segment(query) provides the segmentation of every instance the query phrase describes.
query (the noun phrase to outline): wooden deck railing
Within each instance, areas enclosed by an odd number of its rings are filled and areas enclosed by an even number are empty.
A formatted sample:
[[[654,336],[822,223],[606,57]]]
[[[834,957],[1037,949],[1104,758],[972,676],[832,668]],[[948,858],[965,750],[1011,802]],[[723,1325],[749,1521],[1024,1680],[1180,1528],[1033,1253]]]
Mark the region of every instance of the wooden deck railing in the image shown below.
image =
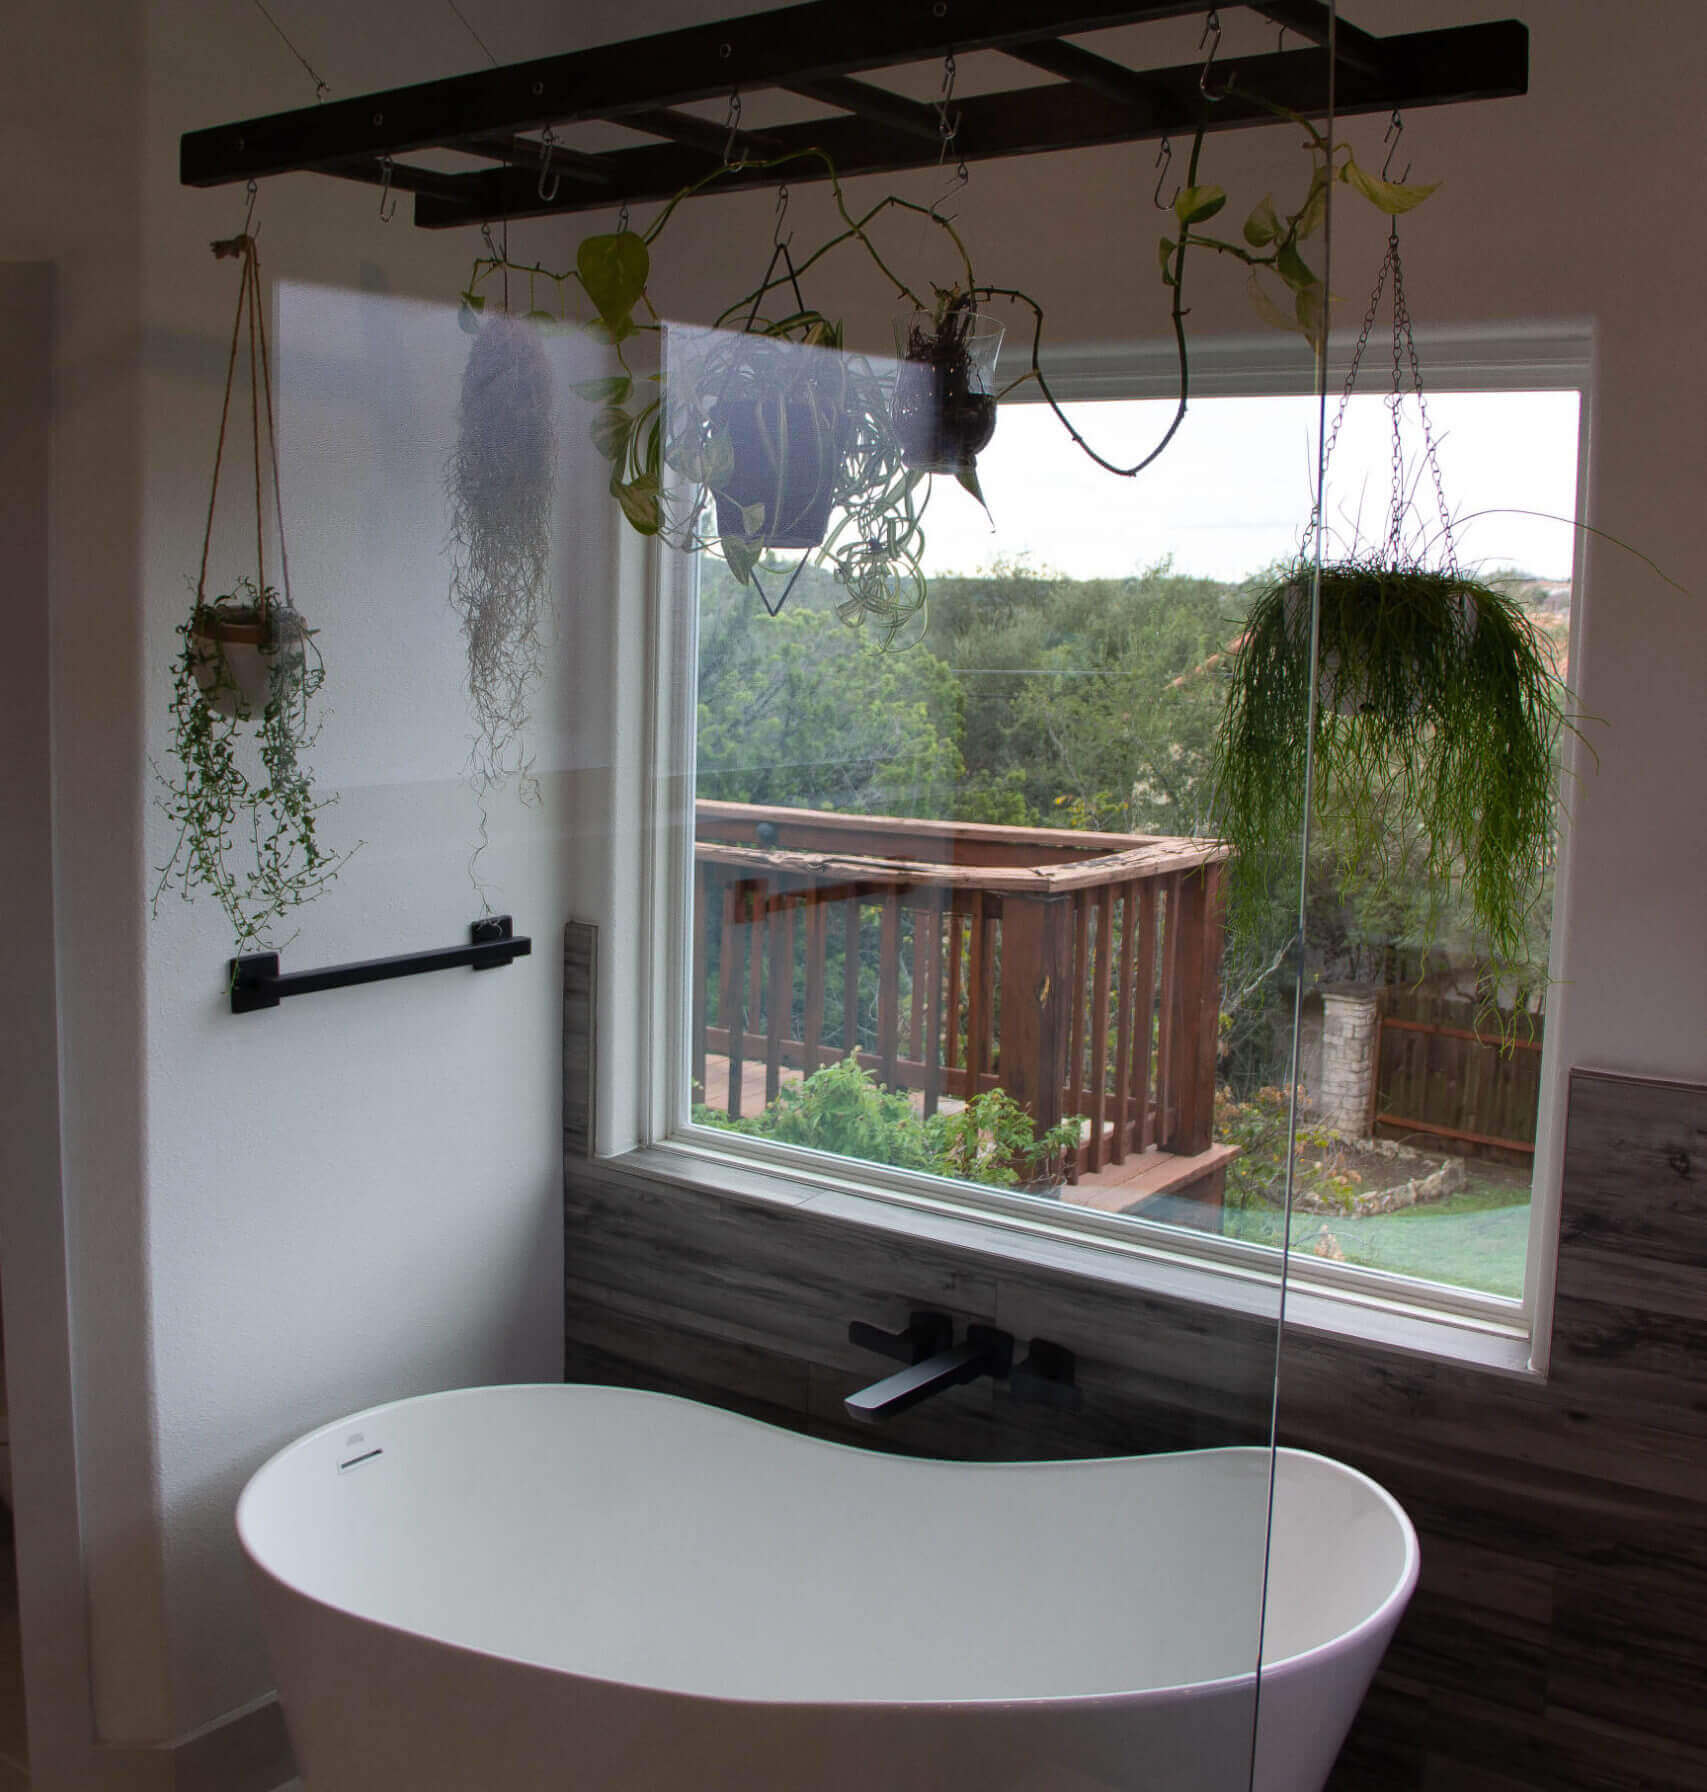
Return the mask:
[[[1028,1109],[1041,1130],[1072,1114],[1091,1123],[1068,1179],[1151,1148],[1192,1156],[1210,1147],[1227,847],[1208,841],[859,816],[701,801],[696,808],[693,1078],[704,1091],[708,1053],[728,1059],[728,1113],[740,1117],[744,1067],[763,1059],[766,1103],[776,1098],[784,1065],[810,1072],[855,1050],[886,1087],[920,1091],[928,1115],[942,1100],[1001,1087]]]

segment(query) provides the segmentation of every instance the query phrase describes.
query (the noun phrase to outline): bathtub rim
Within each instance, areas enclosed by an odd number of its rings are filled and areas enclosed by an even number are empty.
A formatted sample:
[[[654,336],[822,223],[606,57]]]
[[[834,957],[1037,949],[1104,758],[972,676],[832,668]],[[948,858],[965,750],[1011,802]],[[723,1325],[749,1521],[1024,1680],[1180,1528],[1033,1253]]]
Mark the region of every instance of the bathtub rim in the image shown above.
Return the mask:
[[[233,1517],[240,1545],[251,1568],[287,1594],[361,1624],[484,1659],[621,1691],[735,1707],[784,1707],[802,1712],[838,1710],[912,1710],[940,1715],[1034,1708],[1087,1711],[1236,1693],[1278,1677],[1299,1675],[1317,1660],[1354,1653],[1396,1610],[1401,1614],[1414,1591],[1420,1571],[1420,1548],[1413,1523],[1396,1498],[1372,1477],[1332,1456],[1284,1445],[1234,1445],[1137,1455],[982,1462],[948,1458],[900,1456],[814,1436],[687,1396],[603,1383],[522,1382],[474,1385],[403,1396],[341,1416],[296,1437],[270,1455],[246,1480]],[[738,1696],[617,1679],[485,1648],[454,1637],[412,1629],[306,1590],[271,1567],[255,1549],[244,1520],[257,1484],[277,1465],[333,1434],[401,1408],[489,1394],[546,1390],[662,1402],[708,1410],[731,1422],[781,1432],[804,1445],[918,1465],[926,1469],[1023,1472],[1028,1469],[1137,1463],[1188,1456],[1254,1454],[1318,1462],[1363,1484],[1398,1523],[1405,1559],[1397,1579],[1375,1608],[1350,1628],[1308,1649],[1222,1678],[1108,1692],[971,1699],[800,1700]],[[1266,1629],[1274,1476],[1270,1471],[1270,1537],[1265,1545],[1262,1607]]]

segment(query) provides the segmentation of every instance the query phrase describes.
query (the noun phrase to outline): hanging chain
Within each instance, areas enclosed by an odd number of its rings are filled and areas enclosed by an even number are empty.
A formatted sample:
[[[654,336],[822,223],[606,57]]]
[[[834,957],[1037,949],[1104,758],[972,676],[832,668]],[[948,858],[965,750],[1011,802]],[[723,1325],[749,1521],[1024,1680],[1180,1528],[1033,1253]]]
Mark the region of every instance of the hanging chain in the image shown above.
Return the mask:
[[[1458,567],[1450,514],[1445,494],[1437,444],[1429,416],[1398,252],[1396,218],[1390,234],[1390,251],[1393,263],[1393,294],[1395,329],[1395,356],[1401,330],[1407,357],[1412,389],[1416,398],[1423,437],[1425,457],[1430,470],[1442,532],[1443,556],[1448,570],[1456,576]],[[1395,415],[1395,435],[1398,420]]]
[[[1306,529],[1302,553],[1306,550],[1310,537],[1323,526],[1327,470],[1342,428],[1361,364],[1379,309],[1393,261],[1393,246],[1390,238],[1387,256],[1383,261],[1355,346],[1333,424],[1329,432],[1321,461],[1321,487],[1318,491],[1313,515]]]
[[[1406,504],[1402,412],[1408,373],[1410,390],[1418,402],[1425,456],[1431,475],[1442,531],[1443,557],[1450,572],[1459,570],[1435,436],[1429,416],[1406,294],[1395,218],[1390,228],[1386,253],[1357,339],[1332,427],[1329,431],[1321,462],[1322,490],[1318,492],[1314,514],[1306,530],[1305,542],[1324,525],[1326,476],[1390,276],[1393,298],[1392,379],[1388,403],[1392,424],[1391,491],[1384,556],[1396,565],[1401,550]]]
[[[944,60],[942,86],[935,107],[938,119],[939,151],[939,167],[943,164],[957,137],[960,119],[958,113],[951,113],[951,104],[957,73],[957,64],[953,53],[949,51]]]

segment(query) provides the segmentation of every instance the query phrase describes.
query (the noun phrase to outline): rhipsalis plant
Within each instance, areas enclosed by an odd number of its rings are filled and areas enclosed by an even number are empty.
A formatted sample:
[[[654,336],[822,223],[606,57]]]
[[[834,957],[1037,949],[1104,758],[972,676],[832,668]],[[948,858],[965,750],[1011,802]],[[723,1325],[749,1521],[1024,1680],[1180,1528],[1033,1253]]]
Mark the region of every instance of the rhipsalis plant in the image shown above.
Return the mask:
[[[1268,887],[1275,866],[1293,879],[1307,796],[1331,825],[1339,854],[1377,894],[1389,875],[1421,875],[1435,922],[1454,900],[1464,902],[1482,951],[1496,964],[1518,964],[1527,954],[1526,928],[1554,850],[1559,736],[1571,724],[1569,696],[1522,605],[1505,592],[1450,569],[1430,570],[1373,559],[1327,565],[1321,570],[1319,659],[1311,729],[1311,566],[1302,563],[1264,591],[1250,611],[1232,673],[1216,754],[1216,827],[1239,850],[1231,871],[1235,925],[1290,893]]]
[[[1237,847],[1231,884],[1234,923],[1255,922],[1271,900],[1270,874],[1294,859],[1308,813],[1331,828],[1338,859],[1369,895],[1392,894],[1395,880],[1420,880],[1429,937],[1450,907],[1464,909],[1480,956],[1497,971],[1525,963],[1530,924],[1555,847],[1559,737],[1572,724],[1570,697],[1521,603],[1458,566],[1405,292],[1397,219],[1434,189],[1377,181],[1306,125],[1316,164],[1305,206],[1281,220],[1266,199],[1245,227],[1248,250],[1210,242],[1253,266],[1253,283],[1271,266],[1295,295],[1294,323],[1320,348],[1328,304],[1319,280],[1304,267],[1295,245],[1318,226],[1330,178],[1355,187],[1392,218],[1388,247],[1355,349],[1335,423],[1322,449],[1323,482],[1384,294],[1391,292],[1393,469],[1382,547],[1344,557],[1325,554],[1325,493],[1319,490],[1304,553],[1253,604],[1233,666],[1215,755],[1216,828]],[[1405,398],[1414,398],[1439,515],[1432,542],[1412,529],[1413,487],[1406,473],[1401,417]]]

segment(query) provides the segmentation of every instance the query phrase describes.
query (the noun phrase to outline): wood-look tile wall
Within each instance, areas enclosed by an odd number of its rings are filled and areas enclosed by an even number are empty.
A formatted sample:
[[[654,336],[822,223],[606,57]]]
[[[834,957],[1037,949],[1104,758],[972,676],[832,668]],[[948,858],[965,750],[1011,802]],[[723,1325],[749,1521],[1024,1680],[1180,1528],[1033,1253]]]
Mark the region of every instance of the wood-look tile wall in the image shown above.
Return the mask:
[[[1333,1778],[1331,1792],[1698,1792],[1707,1787],[1707,1090],[1578,1072],[1572,1077],[1553,1375],[1541,1385],[1291,1333],[1281,1356],[1280,1437],[1365,1468],[1404,1502],[1422,1537],[1422,1582]],[[888,1448],[979,1459],[1128,1452],[1261,1440],[1267,1432],[1275,1340],[1273,1323],[1092,1287],[1059,1268],[991,1263],[944,1236],[897,1243],[807,1204],[791,1208],[648,1182],[571,1150],[566,1160],[567,1376],[681,1392],[810,1431]],[[1082,1412],[1014,1405],[988,1381],[941,1396],[876,1432],[847,1425],[840,1400],[884,1365],[845,1342],[850,1317],[901,1325],[910,1306],[932,1306],[1068,1345],[1081,1356]]]

